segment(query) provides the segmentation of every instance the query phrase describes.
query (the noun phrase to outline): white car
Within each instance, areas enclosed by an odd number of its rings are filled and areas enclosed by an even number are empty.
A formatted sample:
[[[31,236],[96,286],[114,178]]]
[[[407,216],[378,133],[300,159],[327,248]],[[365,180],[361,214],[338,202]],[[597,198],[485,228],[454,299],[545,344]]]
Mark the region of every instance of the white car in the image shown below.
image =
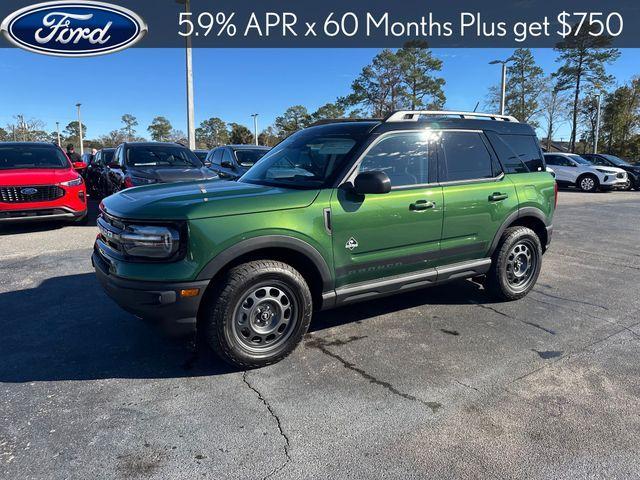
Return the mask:
[[[559,186],[575,186],[585,192],[594,192],[598,190],[623,189],[626,185],[628,181],[626,171],[616,167],[610,167],[596,166],[586,159],[576,154],[554,152],[554,153],[544,153],[545,162],[554,170],[556,181]]]

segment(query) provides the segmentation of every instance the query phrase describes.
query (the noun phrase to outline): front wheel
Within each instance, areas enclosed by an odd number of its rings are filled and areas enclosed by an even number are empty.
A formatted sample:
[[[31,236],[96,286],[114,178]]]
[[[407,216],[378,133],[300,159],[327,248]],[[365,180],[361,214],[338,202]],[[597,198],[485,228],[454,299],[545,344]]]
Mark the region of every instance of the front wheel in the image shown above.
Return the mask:
[[[511,227],[504,232],[494,255],[491,268],[487,275],[486,285],[489,292],[499,300],[507,301],[519,299],[527,295],[533,288],[540,273],[542,261],[542,249],[540,240],[534,231],[525,227]]]
[[[259,260],[246,263],[233,268],[228,272],[217,287],[207,295],[200,320],[208,344],[220,358],[229,363],[242,368],[256,368],[274,363],[282,359],[294,350],[308,329],[312,314],[312,296],[302,275],[292,267],[284,263],[271,260]]]
[[[594,192],[598,189],[599,184],[598,180],[595,176],[588,174],[590,175],[585,175],[579,178],[577,184],[580,190],[587,193]]]

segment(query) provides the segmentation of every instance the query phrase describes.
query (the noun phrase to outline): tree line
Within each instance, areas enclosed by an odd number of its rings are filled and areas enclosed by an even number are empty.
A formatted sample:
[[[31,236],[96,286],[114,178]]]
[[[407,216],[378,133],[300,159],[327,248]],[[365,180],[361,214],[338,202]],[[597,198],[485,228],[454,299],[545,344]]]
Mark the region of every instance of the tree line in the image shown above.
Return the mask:
[[[588,30],[575,37],[570,37],[556,46],[558,69],[549,75],[538,65],[531,50],[526,48],[517,48],[507,60],[506,79],[505,112],[537,128],[546,149],[553,149],[559,127],[568,123],[570,134],[564,146],[572,152],[592,151],[595,136],[598,99],[601,107],[600,150],[626,157],[637,158],[640,154],[640,76],[623,85],[614,85],[614,78],[607,73],[607,67],[619,57],[619,50],[610,47],[610,38],[590,36]],[[258,144],[272,146],[287,136],[320,120],[335,118],[383,118],[396,109],[442,109],[446,103],[445,80],[440,75],[443,64],[423,42],[408,42],[400,49],[385,49],[379,52],[352,82],[349,93],[310,112],[304,105],[294,105],[288,108],[258,135]],[[201,122],[195,132],[198,148],[210,148],[225,144],[249,144],[255,141],[253,132],[242,124],[226,122],[218,117],[211,117]],[[0,139],[56,140],[56,133],[47,133],[41,120],[20,121],[0,130]],[[88,146],[113,146],[125,141],[143,140],[137,133],[138,121],[134,115],[126,114],[121,117],[122,127],[100,137],[84,142]],[[186,135],[173,127],[166,117],[156,116],[146,130],[152,140],[186,142]],[[484,110],[492,112],[499,111],[501,88],[497,85],[491,87],[484,100]],[[71,121],[62,132],[64,142],[77,143],[80,125]],[[86,125],[82,131],[86,139]]]

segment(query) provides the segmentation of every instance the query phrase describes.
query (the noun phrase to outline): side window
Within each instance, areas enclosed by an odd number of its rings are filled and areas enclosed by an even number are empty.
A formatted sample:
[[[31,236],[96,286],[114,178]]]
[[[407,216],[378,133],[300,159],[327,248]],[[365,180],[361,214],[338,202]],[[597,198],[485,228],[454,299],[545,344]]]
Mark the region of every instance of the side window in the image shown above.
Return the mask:
[[[223,162],[229,162],[230,165],[234,165],[234,162],[231,153],[230,149],[226,148],[225,147],[222,159]]]
[[[544,171],[544,162],[539,145],[535,136],[529,135],[508,135],[500,135],[501,139],[509,146],[519,160],[524,163],[530,172]]]
[[[222,156],[223,149],[219,148],[215,149],[211,158],[211,160],[212,164],[219,165],[221,164]]]
[[[491,178],[494,176],[492,166],[492,158],[482,138],[480,133],[472,132],[462,132],[450,131],[442,133],[441,150],[441,169],[442,181],[458,181]]]
[[[545,155],[545,160],[548,166],[549,165],[554,166],[558,166],[560,165],[559,160],[560,157],[556,155]]]
[[[430,161],[435,144],[432,138],[426,138],[424,132],[409,132],[389,135],[381,140],[372,147],[359,165],[359,172],[375,170],[386,172],[391,181],[391,187],[425,184],[435,180],[430,172]]]

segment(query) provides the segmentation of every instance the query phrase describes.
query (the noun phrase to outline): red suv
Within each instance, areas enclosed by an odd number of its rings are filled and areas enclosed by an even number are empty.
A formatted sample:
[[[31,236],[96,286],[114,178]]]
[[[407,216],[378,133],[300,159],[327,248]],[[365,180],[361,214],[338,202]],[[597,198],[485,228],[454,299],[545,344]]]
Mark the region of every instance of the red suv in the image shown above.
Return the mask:
[[[1,142],[0,147],[0,223],[42,219],[43,220],[69,220],[82,223],[87,217],[87,201],[84,181],[63,151],[55,145],[46,143],[24,142]]]

